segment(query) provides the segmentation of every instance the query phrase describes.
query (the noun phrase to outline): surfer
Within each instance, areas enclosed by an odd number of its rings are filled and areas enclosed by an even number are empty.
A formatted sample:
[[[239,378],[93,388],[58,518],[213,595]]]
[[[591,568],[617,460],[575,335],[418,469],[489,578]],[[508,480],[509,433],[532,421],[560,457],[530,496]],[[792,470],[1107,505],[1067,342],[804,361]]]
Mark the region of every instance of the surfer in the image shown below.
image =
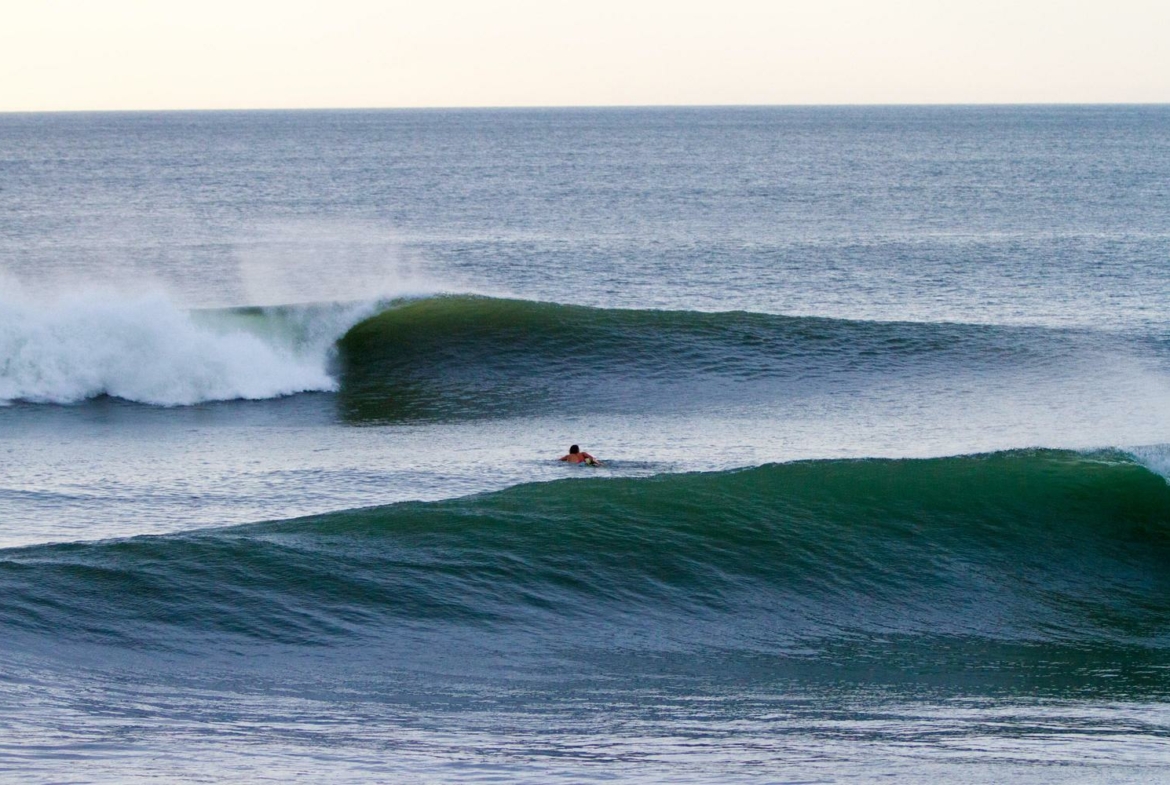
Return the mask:
[[[560,461],[576,464],[582,463],[592,466],[600,466],[601,462],[587,452],[581,451],[578,445],[574,444],[569,449],[569,453],[561,457]]]

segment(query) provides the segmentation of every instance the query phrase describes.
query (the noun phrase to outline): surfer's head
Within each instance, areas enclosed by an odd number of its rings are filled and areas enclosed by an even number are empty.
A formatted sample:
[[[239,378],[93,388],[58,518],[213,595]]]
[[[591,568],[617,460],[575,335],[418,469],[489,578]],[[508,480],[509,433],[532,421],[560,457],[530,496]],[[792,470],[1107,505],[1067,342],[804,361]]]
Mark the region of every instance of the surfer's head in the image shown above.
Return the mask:
[[[570,446],[569,450],[569,454],[576,454],[580,452],[579,446],[575,444]]]

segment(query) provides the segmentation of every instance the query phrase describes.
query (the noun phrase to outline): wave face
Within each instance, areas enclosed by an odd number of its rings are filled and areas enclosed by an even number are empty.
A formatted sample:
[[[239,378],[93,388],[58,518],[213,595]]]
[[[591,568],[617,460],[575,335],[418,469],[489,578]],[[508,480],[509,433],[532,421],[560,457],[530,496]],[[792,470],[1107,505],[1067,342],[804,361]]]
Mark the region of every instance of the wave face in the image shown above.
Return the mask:
[[[14,299],[0,299],[0,401],[70,403],[105,395],[142,403],[171,406],[232,399],[264,399],[302,392],[335,390],[337,384],[328,367],[337,337],[371,310],[369,306],[339,305],[184,312],[163,296],[126,297],[87,295],[66,298],[48,307]]]
[[[229,529],[103,542],[37,546],[0,552],[0,635],[193,649],[245,641],[320,646],[421,634],[439,647],[459,638],[453,628],[534,636],[549,646],[590,646],[603,639],[620,648],[791,651],[851,640],[946,637],[998,642],[1170,648],[1170,489],[1164,479],[1118,454],[1087,456],[1062,452],[1009,452],[982,456],[924,460],[812,461],[730,472],[631,479],[585,478],[519,486],[498,493],[432,503],[409,503]]]
[[[1017,409],[1040,397],[1096,420],[1137,406],[1131,420],[1149,422],[1164,408],[1166,351],[1155,339],[1079,330],[931,323],[870,322],[750,313],[606,309],[465,295],[391,301],[184,311],[162,296],[126,297],[90,295],[69,297],[47,307],[12,298],[0,299],[0,402],[72,403],[104,395],[164,407],[234,399],[260,400],[303,392],[338,391],[341,416],[355,422],[469,419],[552,414],[771,411],[779,404],[809,413],[831,398],[872,402],[917,400],[920,409],[978,394],[985,400],[1010,399]]]
[[[548,413],[698,409],[708,411],[842,393],[889,395],[934,393],[953,396],[963,384],[986,387],[991,397],[1012,388],[1032,398],[1038,384],[1056,396],[1078,391],[1073,379],[1086,390],[1117,389],[1133,376],[1135,364],[1119,369],[1120,359],[1138,348],[1113,335],[1074,330],[933,323],[871,322],[733,312],[658,311],[607,309],[471,296],[446,296],[413,301],[386,310],[352,327],[340,341],[342,407],[347,417],[359,421],[466,418]]]

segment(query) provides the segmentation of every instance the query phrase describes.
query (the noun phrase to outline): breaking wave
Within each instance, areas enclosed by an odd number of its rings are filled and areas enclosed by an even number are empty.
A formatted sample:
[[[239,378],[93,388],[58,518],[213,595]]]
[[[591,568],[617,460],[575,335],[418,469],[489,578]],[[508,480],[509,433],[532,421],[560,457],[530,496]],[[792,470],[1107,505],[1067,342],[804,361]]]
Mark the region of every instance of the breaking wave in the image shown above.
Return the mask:
[[[334,341],[350,326],[373,311],[373,306],[357,304],[186,312],[162,295],[123,298],[97,294],[65,298],[47,306],[0,297],[0,402],[71,403],[105,395],[148,404],[172,406],[233,399],[263,399],[303,392],[336,390],[337,383],[328,366],[334,351]]]

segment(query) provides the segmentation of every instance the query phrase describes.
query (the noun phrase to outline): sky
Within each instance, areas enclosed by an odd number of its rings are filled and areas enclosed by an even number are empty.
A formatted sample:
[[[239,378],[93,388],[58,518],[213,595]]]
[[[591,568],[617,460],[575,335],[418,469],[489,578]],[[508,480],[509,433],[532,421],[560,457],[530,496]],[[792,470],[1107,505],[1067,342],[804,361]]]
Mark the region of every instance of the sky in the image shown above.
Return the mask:
[[[198,0],[0,0],[0,111],[413,107],[952,103],[1170,103],[1170,0],[593,0],[573,3],[554,0]]]

